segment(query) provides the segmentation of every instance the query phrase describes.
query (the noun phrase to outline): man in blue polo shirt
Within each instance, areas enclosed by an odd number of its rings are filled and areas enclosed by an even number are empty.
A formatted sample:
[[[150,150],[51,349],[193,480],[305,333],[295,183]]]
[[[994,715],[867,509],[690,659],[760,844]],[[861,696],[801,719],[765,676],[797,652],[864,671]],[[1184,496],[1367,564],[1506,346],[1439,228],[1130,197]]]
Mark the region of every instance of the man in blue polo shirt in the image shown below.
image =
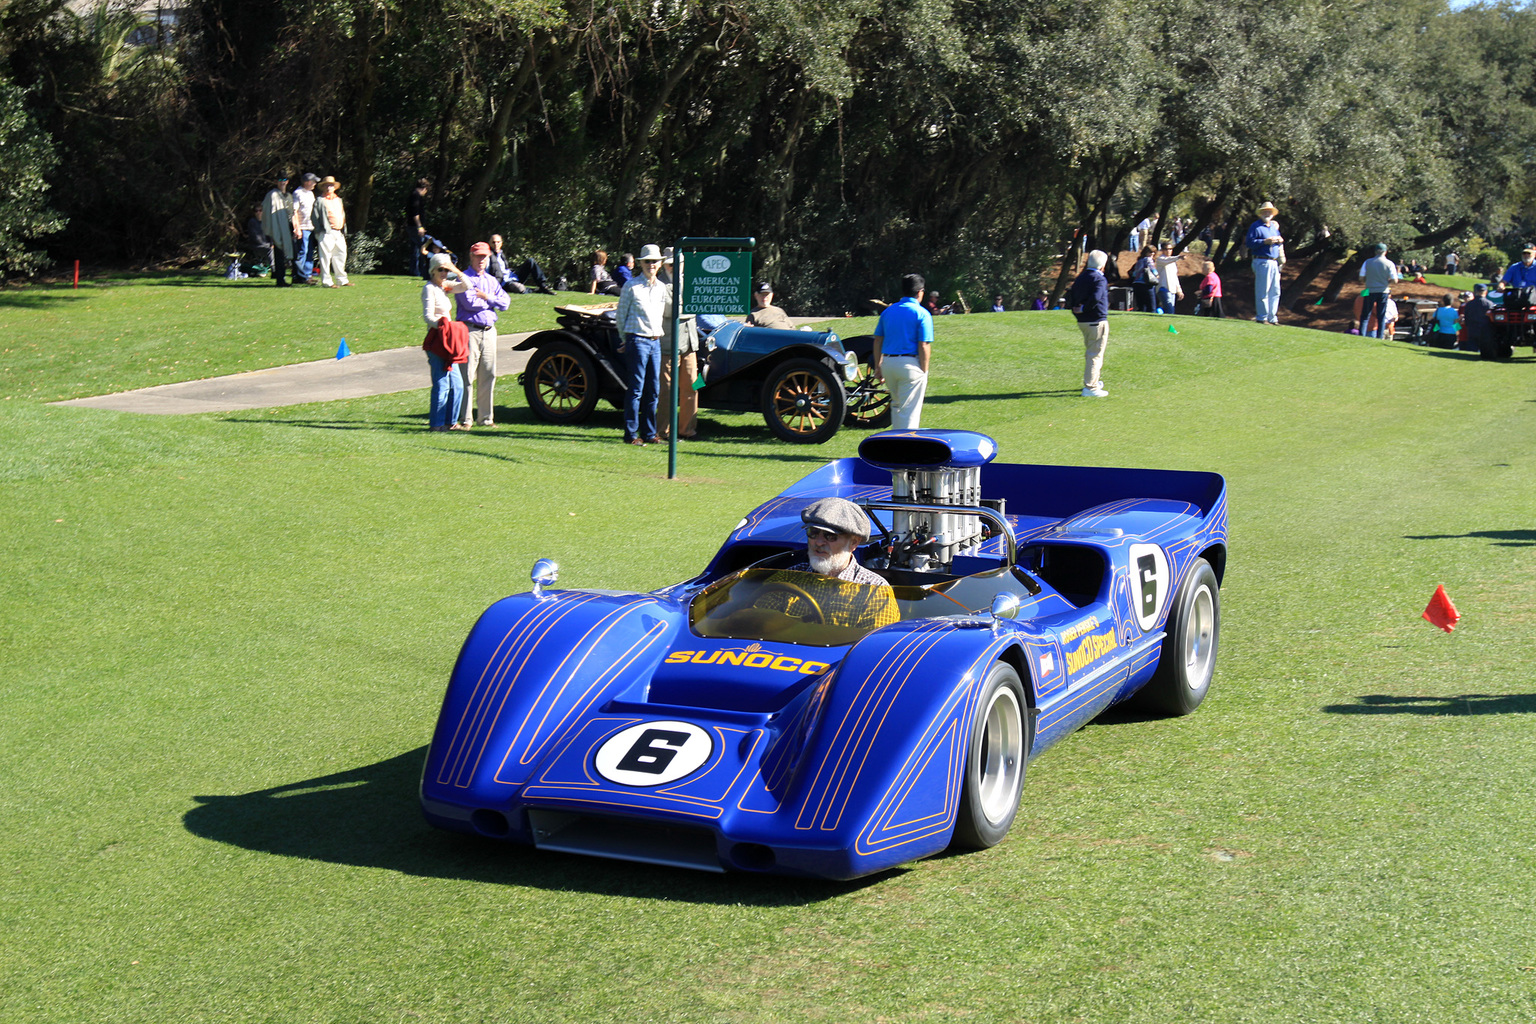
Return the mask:
[[[904,297],[881,313],[873,338],[872,366],[875,377],[886,382],[891,392],[892,429],[915,429],[919,427],[926,386],[933,332],[932,315],[920,305],[925,290],[925,278],[915,273],[902,278]]]
[[[1536,249],[1527,248],[1523,250],[1521,260],[1511,264],[1505,272],[1502,278],[1503,283],[1515,288],[1536,287]]]

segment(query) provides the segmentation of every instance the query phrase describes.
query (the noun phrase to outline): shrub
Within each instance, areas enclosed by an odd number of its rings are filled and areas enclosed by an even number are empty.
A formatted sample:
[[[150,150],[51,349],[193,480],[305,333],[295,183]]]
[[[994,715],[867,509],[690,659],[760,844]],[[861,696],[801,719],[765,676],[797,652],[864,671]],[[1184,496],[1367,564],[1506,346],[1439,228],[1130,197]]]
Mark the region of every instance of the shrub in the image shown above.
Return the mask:
[[[346,263],[347,274],[366,274],[381,264],[380,253],[384,246],[384,241],[360,231],[352,234],[348,239],[348,253]]]

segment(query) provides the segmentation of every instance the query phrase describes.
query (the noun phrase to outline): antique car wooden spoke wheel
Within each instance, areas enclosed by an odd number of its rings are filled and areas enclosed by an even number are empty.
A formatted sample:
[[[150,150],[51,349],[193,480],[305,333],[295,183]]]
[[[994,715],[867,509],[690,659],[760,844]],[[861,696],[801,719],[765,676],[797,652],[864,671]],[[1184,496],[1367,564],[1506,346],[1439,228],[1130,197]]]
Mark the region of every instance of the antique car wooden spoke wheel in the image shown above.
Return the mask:
[[[542,420],[558,423],[573,423],[583,421],[591,414],[599,397],[596,376],[596,365],[587,353],[566,341],[538,349],[523,376],[525,397],[529,406]]]
[[[810,359],[790,359],[769,375],[763,390],[763,412],[770,429],[782,439],[797,443],[822,443],[833,435],[841,425],[846,412],[846,398],[842,384],[824,363]]]

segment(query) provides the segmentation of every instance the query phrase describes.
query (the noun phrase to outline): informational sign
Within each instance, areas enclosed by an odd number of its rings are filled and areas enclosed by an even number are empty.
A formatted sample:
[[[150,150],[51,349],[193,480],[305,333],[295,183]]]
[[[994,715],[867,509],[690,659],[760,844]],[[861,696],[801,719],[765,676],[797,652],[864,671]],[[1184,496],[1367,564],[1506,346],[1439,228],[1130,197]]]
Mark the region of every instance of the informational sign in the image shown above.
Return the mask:
[[[751,282],[751,251],[734,251],[730,252],[690,252],[685,254],[682,278],[682,309],[684,313],[733,315],[748,313],[750,306]]]

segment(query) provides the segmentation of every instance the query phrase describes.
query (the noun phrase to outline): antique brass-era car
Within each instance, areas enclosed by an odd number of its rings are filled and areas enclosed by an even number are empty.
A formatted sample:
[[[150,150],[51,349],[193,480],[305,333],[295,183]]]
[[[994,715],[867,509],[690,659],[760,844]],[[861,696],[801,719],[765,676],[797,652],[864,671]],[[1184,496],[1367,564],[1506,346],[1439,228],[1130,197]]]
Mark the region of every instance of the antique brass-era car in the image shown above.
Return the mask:
[[[770,329],[729,322],[706,336],[700,357],[701,383],[696,385],[700,408],[761,412],[771,432],[791,443],[820,444],[831,438],[841,426],[882,427],[890,425],[890,392],[863,369],[871,356],[872,335],[843,340],[835,332]],[[533,351],[521,379],[528,405],[541,420],[569,425],[587,420],[601,399],[621,409],[626,391],[625,359],[617,350],[619,334],[614,322],[614,303],[601,306],[557,306],[559,328],[539,332],[515,347]]]

